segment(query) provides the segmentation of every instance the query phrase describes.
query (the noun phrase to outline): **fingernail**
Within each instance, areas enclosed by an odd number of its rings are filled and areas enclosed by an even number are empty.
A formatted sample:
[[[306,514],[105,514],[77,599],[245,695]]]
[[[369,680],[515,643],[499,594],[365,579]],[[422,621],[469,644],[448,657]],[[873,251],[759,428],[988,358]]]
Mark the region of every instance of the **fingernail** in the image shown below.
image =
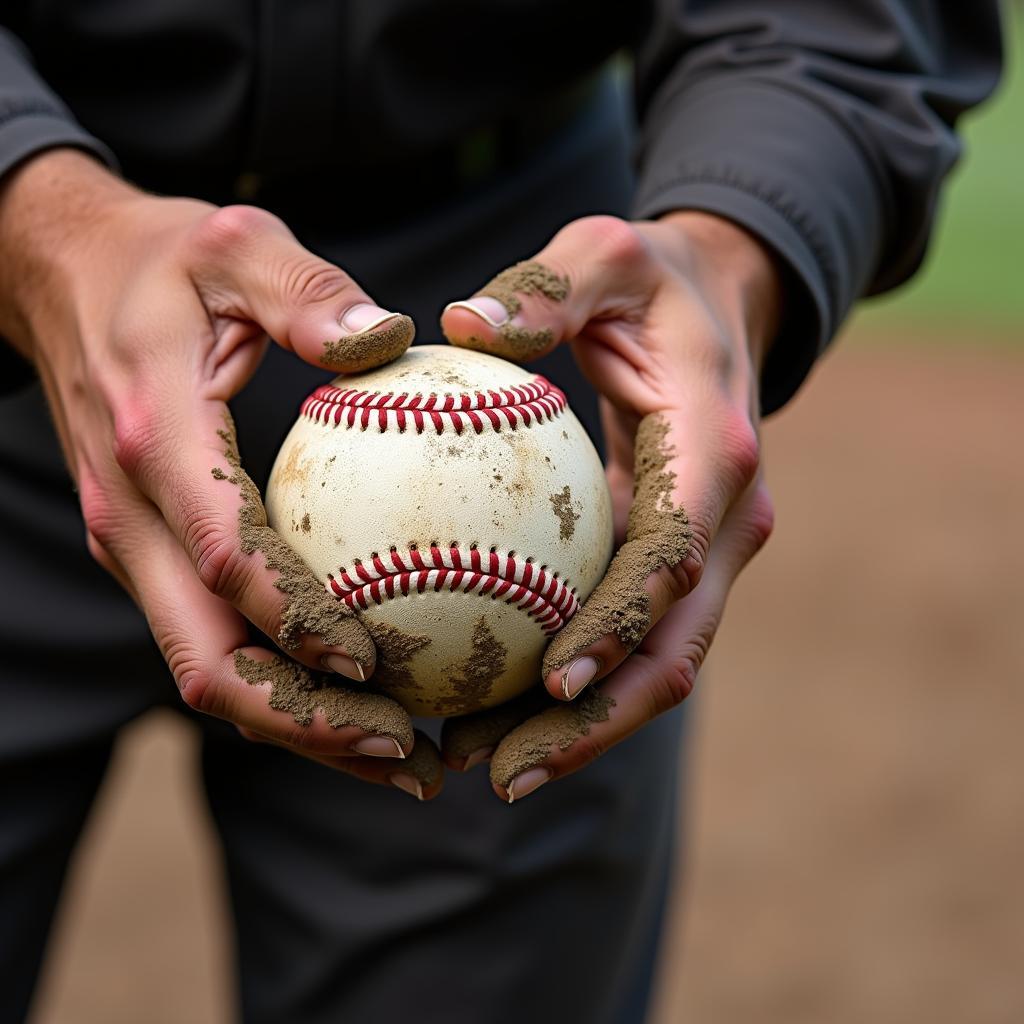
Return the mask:
[[[575,660],[563,669],[561,680],[562,693],[565,700],[572,701],[585,687],[591,683],[599,671],[601,664],[599,660],[590,656],[586,656]]]
[[[552,776],[551,770],[545,767],[536,767],[527,770],[515,777],[507,786],[508,802],[510,804],[534,792],[550,780]]]
[[[509,320],[509,313],[502,303],[493,298],[485,296],[479,296],[469,300],[462,300],[449,303],[445,308],[445,312],[454,308],[466,309],[478,316],[491,326],[496,328],[504,325]]]
[[[463,767],[463,771],[467,771],[485,761],[492,755],[494,748],[491,746],[477,749],[467,756]]]
[[[333,654],[326,655],[321,659],[321,663],[330,670],[347,678],[363,682],[366,680],[366,673],[362,666],[353,659],[345,655]]]
[[[363,755],[372,757],[395,758],[404,759],[406,755],[398,741],[391,737],[383,736],[367,736],[351,746],[351,750]]]
[[[368,331],[381,324],[400,315],[396,312],[388,311],[375,305],[365,303],[353,306],[344,314],[340,321],[341,327],[351,333]]]
[[[394,773],[388,777],[389,783],[409,794],[415,797],[418,801],[423,801],[423,792],[421,783],[414,776],[404,773]]]

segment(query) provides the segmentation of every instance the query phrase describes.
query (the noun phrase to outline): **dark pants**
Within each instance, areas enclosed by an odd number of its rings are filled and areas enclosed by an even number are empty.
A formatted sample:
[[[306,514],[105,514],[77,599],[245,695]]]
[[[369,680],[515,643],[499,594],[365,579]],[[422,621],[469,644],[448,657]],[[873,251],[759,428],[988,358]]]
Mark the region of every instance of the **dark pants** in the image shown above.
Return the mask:
[[[350,1021],[485,1022],[642,1022],[672,854],[681,717],[669,714],[586,769],[510,808],[496,800],[482,772],[449,775],[441,798],[420,806],[398,791],[371,787],[275,748],[246,743],[225,723],[190,715],[202,734],[203,780],[222,842],[232,894],[245,1020],[283,1024]],[[78,507],[60,459],[40,390],[35,386],[0,401],[0,650],[0,1022],[25,1016],[65,869],[122,725],[155,705],[181,706],[140,614],[87,555]],[[629,188],[622,111],[606,93],[568,130],[512,174],[391,230],[356,236],[345,231],[344,202],[313,220],[283,211],[303,242],[351,271],[382,305],[413,313],[424,340],[437,340],[436,317],[445,300],[469,294],[499,268],[535,252],[561,224],[589,212],[625,212]],[[299,402],[323,375],[273,347],[257,377],[234,404],[244,460],[262,481]],[[545,366],[593,429],[595,400],[562,353]]]

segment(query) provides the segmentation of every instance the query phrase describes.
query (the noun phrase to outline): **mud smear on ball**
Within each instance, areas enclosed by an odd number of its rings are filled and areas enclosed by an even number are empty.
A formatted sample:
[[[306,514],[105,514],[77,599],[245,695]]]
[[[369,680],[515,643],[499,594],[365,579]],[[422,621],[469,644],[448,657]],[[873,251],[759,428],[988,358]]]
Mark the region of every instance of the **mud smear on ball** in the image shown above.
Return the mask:
[[[575,527],[580,518],[580,514],[574,510],[570,487],[566,484],[560,492],[553,493],[548,497],[560,525],[559,532],[560,540],[566,541],[571,540],[575,531]]]
[[[651,622],[650,600],[646,590],[647,579],[660,568],[678,566],[690,551],[691,534],[685,510],[673,502],[672,495],[676,477],[667,467],[676,452],[668,442],[669,423],[661,413],[654,413],[643,418],[638,426],[634,456],[634,495],[629,517],[625,543],[615,555],[605,576],[577,614],[555,637],[545,653],[543,664],[544,677],[568,664],[584,650],[607,634],[615,634],[626,651],[631,652],[648,632]]]
[[[471,638],[472,652],[456,666],[450,678],[450,687],[455,691],[452,695],[440,698],[435,707],[437,714],[458,715],[477,710],[489,700],[495,683],[507,671],[508,649],[495,635],[487,621],[486,616],[481,616],[475,623]]]
[[[431,644],[431,637],[407,633],[389,624],[377,622],[365,622],[366,626],[377,648],[378,660],[374,678],[376,683],[389,691],[411,695],[424,689],[416,680],[408,664],[416,654]]]
[[[375,654],[369,635],[348,607],[331,596],[302,560],[267,523],[266,513],[257,487],[242,467],[234,423],[229,414],[225,413],[225,427],[217,432],[224,444],[223,456],[231,468],[229,475],[217,466],[211,472],[215,479],[229,482],[238,487],[241,499],[238,519],[240,546],[244,554],[262,553],[267,569],[279,574],[273,585],[286,596],[277,642],[285,651],[299,648],[303,634],[319,636],[327,646],[344,648],[348,655],[361,665],[373,665]]]

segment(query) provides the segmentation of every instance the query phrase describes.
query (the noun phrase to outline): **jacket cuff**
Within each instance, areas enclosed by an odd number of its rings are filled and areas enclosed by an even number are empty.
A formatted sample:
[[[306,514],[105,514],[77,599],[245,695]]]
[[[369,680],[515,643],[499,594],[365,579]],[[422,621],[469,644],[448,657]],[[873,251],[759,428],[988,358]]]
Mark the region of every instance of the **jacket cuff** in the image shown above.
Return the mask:
[[[718,214],[744,227],[773,249],[788,270],[785,320],[765,363],[761,391],[763,413],[775,411],[791,398],[838,329],[849,308],[871,280],[881,247],[884,212],[879,184],[863,150],[837,120],[807,96],[774,82],[749,76],[738,82],[733,75],[728,81],[712,77],[672,90],[663,89],[645,118],[641,142],[639,183],[634,203],[634,216],[650,219],[675,210],[692,209]]]
[[[117,161],[109,148],[78,125],[57,105],[33,97],[0,101],[0,178],[27,158],[46,149],[65,146],[75,147],[91,153],[112,169],[117,169]]]

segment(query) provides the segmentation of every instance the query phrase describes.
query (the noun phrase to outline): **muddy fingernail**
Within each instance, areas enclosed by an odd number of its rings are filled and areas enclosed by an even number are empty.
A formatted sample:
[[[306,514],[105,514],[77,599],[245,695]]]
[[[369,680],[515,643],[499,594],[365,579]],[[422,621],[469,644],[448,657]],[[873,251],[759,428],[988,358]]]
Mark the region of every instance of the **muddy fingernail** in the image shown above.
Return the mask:
[[[507,786],[508,800],[509,804],[528,795],[541,787],[552,778],[552,771],[545,767],[536,767],[527,770],[515,777]]]
[[[351,750],[366,756],[404,759],[406,755],[398,741],[391,737],[383,736],[367,736],[351,746]]]
[[[445,308],[445,312],[454,308],[466,309],[478,316],[491,326],[496,328],[504,325],[509,319],[509,312],[500,301],[486,296],[479,296],[469,300],[462,300],[449,303]]]
[[[561,688],[564,699],[571,702],[588,685],[593,681],[600,669],[601,665],[599,660],[590,656],[586,656],[573,661],[563,669],[561,677]]]
[[[380,307],[370,304],[359,304],[350,308],[342,317],[339,325],[348,332],[353,333],[368,331],[381,324],[400,315],[399,313],[386,310]]]
[[[321,663],[330,670],[347,678],[361,682],[366,680],[366,673],[362,666],[353,659],[345,655],[338,654],[326,655],[321,659]]]
[[[463,767],[463,771],[467,771],[485,761],[490,757],[494,749],[491,745],[476,750],[467,756]]]
[[[405,773],[394,773],[388,777],[389,783],[422,801],[423,799],[423,792],[421,783],[414,777]]]

